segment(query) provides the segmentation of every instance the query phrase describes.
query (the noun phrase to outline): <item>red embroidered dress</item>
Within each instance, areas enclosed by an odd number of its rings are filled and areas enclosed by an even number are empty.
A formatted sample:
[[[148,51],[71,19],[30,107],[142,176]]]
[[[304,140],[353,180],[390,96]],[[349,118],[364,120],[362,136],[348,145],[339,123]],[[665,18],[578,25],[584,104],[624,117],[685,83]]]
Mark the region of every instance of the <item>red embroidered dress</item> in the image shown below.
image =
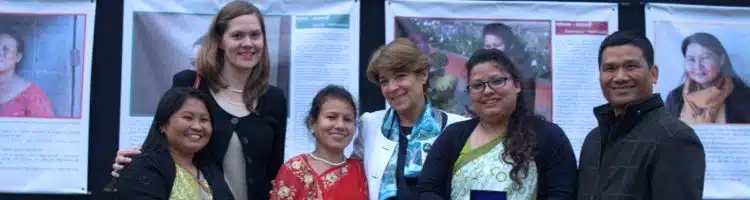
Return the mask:
[[[51,104],[43,90],[37,85],[32,83],[18,95],[8,101],[0,102],[0,117],[53,117],[53,115]]]
[[[306,153],[292,158],[281,167],[276,178],[273,182],[273,189],[270,194],[271,200],[364,200],[368,199],[367,192],[366,178],[364,173],[362,161],[355,159],[348,159],[344,165],[333,167],[318,175],[310,165],[310,159]]]

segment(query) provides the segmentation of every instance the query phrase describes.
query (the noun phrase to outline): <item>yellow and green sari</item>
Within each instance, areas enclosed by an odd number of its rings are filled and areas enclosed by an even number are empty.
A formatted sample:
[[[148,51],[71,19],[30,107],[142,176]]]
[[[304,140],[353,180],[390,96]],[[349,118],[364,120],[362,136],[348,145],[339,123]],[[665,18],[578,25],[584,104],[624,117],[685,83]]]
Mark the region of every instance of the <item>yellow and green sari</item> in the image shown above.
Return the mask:
[[[454,164],[453,169],[453,174],[451,186],[451,200],[470,200],[471,190],[506,191],[508,200],[534,200],[536,195],[537,179],[537,171],[535,163],[531,161],[528,172],[526,177],[522,177],[522,184],[519,190],[512,190],[512,181],[509,175],[512,165],[501,160],[501,155],[504,150],[502,143],[503,137],[498,137],[485,145],[471,149],[469,139],[462,149],[458,158]]]
[[[169,199],[172,200],[212,200],[212,193],[210,188],[207,182],[200,172],[198,172],[200,178],[196,179],[186,170],[176,165],[176,175]]]

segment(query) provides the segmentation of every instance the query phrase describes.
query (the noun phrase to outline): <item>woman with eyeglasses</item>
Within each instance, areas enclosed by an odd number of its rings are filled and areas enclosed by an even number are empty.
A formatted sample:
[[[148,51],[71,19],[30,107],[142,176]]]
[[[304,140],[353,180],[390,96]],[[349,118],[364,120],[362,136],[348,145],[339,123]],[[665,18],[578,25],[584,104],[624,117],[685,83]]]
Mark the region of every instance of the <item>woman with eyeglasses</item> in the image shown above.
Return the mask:
[[[434,107],[427,97],[426,93],[428,86],[428,71],[427,56],[423,54],[415,43],[405,38],[399,38],[381,47],[373,53],[368,65],[367,76],[370,81],[378,85],[390,108],[383,110],[365,113],[360,118],[359,133],[354,142],[354,157],[363,158],[366,173],[370,200],[384,200],[399,199],[410,200],[418,198],[416,186],[418,178],[421,174],[425,159],[433,142],[442,131],[444,126],[467,119],[459,115],[447,113]]]
[[[52,109],[51,103],[46,94],[42,88],[18,75],[17,71],[24,56],[25,45],[21,36],[14,32],[4,30],[0,30],[0,117],[50,117],[54,116]]]
[[[537,77],[540,73],[536,66],[531,64],[535,61],[531,54],[526,51],[526,45],[522,38],[516,35],[511,27],[503,23],[491,23],[484,26],[482,30],[482,44],[484,49],[496,49],[502,51],[508,55],[518,69],[521,77],[519,81],[521,81],[524,88],[522,88],[526,98],[522,103],[527,104],[528,108],[545,117],[546,119],[551,120],[551,111],[552,113],[551,98],[538,98],[551,95],[551,91],[543,88],[550,88],[551,84],[549,80],[541,79]]]
[[[420,194],[419,199],[426,200],[450,199],[455,200],[470,200],[475,195],[492,196],[501,195],[513,200],[542,199],[574,199],[577,176],[576,160],[569,140],[561,128],[537,115],[523,103],[526,98],[518,70],[506,54],[496,49],[483,49],[474,53],[467,64],[469,81],[467,86],[472,106],[479,117],[449,125],[433,144],[424,164],[418,186]]]

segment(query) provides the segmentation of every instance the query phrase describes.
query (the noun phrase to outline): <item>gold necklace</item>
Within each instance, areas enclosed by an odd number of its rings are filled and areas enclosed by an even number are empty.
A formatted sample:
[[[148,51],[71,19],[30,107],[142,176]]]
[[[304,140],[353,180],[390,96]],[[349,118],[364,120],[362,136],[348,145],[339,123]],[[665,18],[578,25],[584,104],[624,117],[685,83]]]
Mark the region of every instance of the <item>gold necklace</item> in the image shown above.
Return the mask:
[[[346,159],[343,160],[343,161],[336,163],[326,160],[326,159],[315,156],[313,153],[307,153],[309,156],[315,160],[317,160],[326,164],[333,166],[340,166],[346,164]]]
[[[244,102],[240,102],[234,101],[231,99],[230,98],[230,97],[225,94],[221,94],[221,95],[228,103],[238,106],[245,106],[245,103]]]
[[[243,93],[245,91],[237,89],[236,89],[229,87],[227,87],[227,89],[233,92],[239,93]]]

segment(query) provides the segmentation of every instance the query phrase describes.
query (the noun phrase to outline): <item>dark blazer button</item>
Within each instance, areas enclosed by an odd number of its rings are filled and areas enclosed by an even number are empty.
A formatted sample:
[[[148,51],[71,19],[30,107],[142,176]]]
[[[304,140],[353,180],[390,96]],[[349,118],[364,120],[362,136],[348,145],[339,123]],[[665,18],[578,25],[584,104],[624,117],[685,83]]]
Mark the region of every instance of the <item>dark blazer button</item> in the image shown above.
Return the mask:
[[[252,157],[251,159],[248,155],[246,158],[246,161],[247,165],[251,165],[252,163]]]
[[[233,118],[230,120],[232,124],[237,124],[239,120],[238,118]]]
[[[247,137],[243,136],[241,136],[241,141],[243,144],[247,144],[248,142],[248,141]]]

